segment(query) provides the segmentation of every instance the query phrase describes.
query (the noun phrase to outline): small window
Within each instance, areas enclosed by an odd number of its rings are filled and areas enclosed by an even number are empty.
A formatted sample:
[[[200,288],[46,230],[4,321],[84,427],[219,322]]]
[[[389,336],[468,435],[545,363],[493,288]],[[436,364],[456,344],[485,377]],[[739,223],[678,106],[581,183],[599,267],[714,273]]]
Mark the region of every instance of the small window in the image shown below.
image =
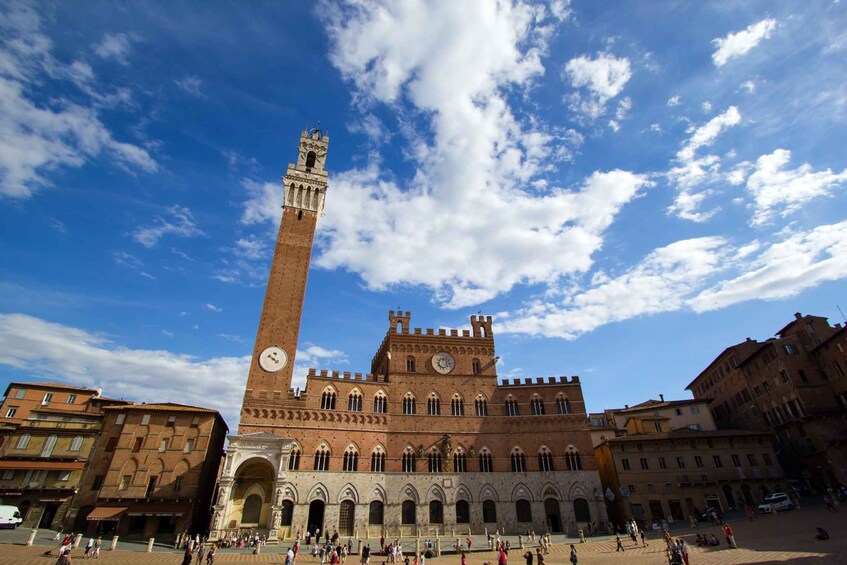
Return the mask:
[[[143,445],[143,441],[144,441],[143,437],[136,437],[134,441],[134,444],[132,450],[133,453],[139,453]]]
[[[736,454],[732,454],[731,457],[733,464],[733,466],[737,467],[741,467],[740,457]]]
[[[714,464],[716,468],[722,468],[723,464],[720,455],[714,455],[713,458]]]
[[[18,439],[17,443],[15,447],[17,449],[26,449],[30,441],[31,437],[29,434],[22,434]]]
[[[117,415],[115,422],[116,425],[123,425],[125,421],[126,415],[125,413],[121,413]]]
[[[477,359],[473,359],[472,362],[472,373],[474,374],[478,374],[481,372],[481,368],[480,361]]]
[[[169,416],[167,420],[166,426],[169,427],[174,427],[175,425],[175,416]]]
[[[185,444],[184,451],[184,453],[190,453],[194,450],[195,440],[193,439],[188,439]]]
[[[640,461],[641,469],[644,470],[649,470],[649,466],[648,461],[646,458],[641,458]]]
[[[685,461],[684,457],[677,457],[676,460],[677,465],[679,469],[684,469],[685,467]]]
[[[41,403],[43,405],[49,405],[52,400],[54,394],[50,392],[46,392],[48,393],[45,393]]]
[[[198,427],[200,422],[200,417],[198,416],[194,416],[192,419],[191,423],[191,427]]]
[[[81,436],[75,436],[72,441],[70,447],[70,451],[80,451],[83,443],[83,437]]]
[[[142,417],[141,421],[141,425],[148,425],[150,421],[150,414],[144,414]]]
[[[695,405],[690,406],[690,410],[691,414],[695,414],[693,415],[699,414],[699,406]]]
[[[13,469],[7,469],[3,471],[2,480],[11,480],[13,479],[15,474],[15,470]]]
[[[15,415],[17,411],[17,407],[10,407],[7,411],[6,415],[4,416],[7,418],[13,418]]]
[[[414,357],[408,357],[406,361],[406,368],[407,372],[414,372],[415,370],[415,361]]]
[[[107,444],[104,451],[108,452],[114,452],[118,442],[119,437],[111,437],[107,440]]]
[[[749,464],[752,466],[756,466],[757,464],[757,462],[754,454],[748,454],[747,456]]]
[[[15,398],[18,399],[22,399],[25,397],[25,393],[26,393],[25,389],[18,389],[15,394]]]
[[[131,484],[132,476],[133,475],[123,475],[120,482],[119,486],[119,490],[126,490],[129,486]]]
[[[681,416],[682,414],[682,410],[680,408],[676,408],[675,410],[675,414],[678,416]]]
[[[621,461],[623,470],[627,470],[627,471],[631,469],[630,464],[630,462],[628,458],[622,458]]]
[[[767,466],[771,466],[774,464],[773,463],[772,459],[768,453],[763,453],[762,456],[764,462]]]
[[[701,456],[698,455],[694,457],[695,465],[698,468],[703,468],[704,466],[703,461]]]
[[[790,344],[785,344],[784,347],[785,353],[790,356],[796,355],[797,351],[797,350],[794,345]]]
[[[160,443],[159,450],[159,452],[165,452],[168,448],[169,443],[169,439],[167,438],[163,438]]]
[[[664,457],[659,457],[658,460],[660,469],[667,469],[667,465],[666,460]]]
[[[76,401],[77,395],[73,394],[70,394],[67,399],[67,404],[74,404]]]
[[[71,472],[69,471],[60,471],[58,474],[58,481],[60,482],[64,482],[69,481],[71,476]]]

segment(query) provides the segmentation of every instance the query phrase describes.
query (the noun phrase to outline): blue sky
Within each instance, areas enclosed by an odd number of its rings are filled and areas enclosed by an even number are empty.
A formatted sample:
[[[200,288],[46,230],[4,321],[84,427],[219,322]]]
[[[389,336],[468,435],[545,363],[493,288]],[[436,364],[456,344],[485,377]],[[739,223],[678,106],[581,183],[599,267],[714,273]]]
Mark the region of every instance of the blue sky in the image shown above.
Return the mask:
[[[847,264],[847,156],[847,6],[842,2],[467,2],[114,3],[3,3],[0,18],[0,374],[3,380],[42,379],[103,388],[108,395],[150,401],[177,401],[216,407],[235,425],[280,212],[280,178],[295,154],[299,132],[318,123],[329,133],[330,187],[313,257],[297,359],[299,384],[307,366],[365,373],[387,327],[388,309],[412,310],[412,327],[465,328],[472,313],[493,314],[502,378],[580,374],[589,410],[635,403],[660,393],[673,397],[725,347],[748,337],[765,339],[800,311],[841,321]]]

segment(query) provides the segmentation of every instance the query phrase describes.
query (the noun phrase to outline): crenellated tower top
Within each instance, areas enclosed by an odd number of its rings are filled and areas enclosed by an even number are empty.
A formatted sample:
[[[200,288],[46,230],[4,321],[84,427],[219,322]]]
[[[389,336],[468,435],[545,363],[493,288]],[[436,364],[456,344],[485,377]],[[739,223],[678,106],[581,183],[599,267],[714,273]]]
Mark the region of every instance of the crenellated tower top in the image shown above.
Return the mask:
[[[318,216],[322,216],[327,185],[327,173],[325,167],[329,138],[320,129],[315,129],[301,132],[297,162],[288,164],[288,169],[282,181],[285,189],[284,207],[317,212]]]

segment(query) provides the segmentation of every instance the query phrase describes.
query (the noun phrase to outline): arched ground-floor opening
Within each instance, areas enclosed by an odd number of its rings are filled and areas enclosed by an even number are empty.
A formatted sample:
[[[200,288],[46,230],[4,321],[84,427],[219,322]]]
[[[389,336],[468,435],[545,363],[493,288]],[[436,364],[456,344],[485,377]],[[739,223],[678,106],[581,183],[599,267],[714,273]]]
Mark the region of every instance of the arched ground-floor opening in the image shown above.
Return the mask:
[[[345,536],[353,536],[355,529],[355,502],[351,500],[345,500],[341,502],[339,513],[339,521],[338,530],[340,535]]]
[[[731,509],[736,509],[736,501],[734,496],[730,485],[723,485],[722,489],[725,499],[727,503],[727,507]]]
[[[553,498],[547,498],[544,502],[544,504],[547,528],[553,533],[560,533],[563,531],[560,507],[559,501]]]
[[[324,523],[325,503],[321,500],[315,500],[310,503],[307,523],[308,523],[307,531],[314,532],[319,529],[321,532],[325,532]]]
[[[583,498],[577,498],[573,500],[574,518],[577,523],[586,522],[591,522],[591,516],[589,504],[587,500]]]
[[[225,527],[231,529],[248,530],[267,530],[270,524],[271,507],[273,503],[273,491],[274,469],[268,461],[260,459],[252,459],[241,465],[236,474],[229,515],[225,522]]]
[[[750,485],[744,483],[741,488],[744,499],[746,503],[751,506],[755,506],[756,503]]]

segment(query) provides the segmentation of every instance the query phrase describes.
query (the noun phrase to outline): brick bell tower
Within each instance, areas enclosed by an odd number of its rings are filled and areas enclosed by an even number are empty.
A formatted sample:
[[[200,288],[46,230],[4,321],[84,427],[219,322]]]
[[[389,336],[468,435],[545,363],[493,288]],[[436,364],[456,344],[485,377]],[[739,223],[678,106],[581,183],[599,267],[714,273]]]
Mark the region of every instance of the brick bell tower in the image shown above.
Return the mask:
[[[282,180],[284,196],[283,210],[245,392],[239,433],[252,433],[251,424],[259,423],[248,408],[264,406],[287,397],[290,388],[314,237],[317,221],[323,211],[327,184],[325,165],[329,139],[320,129],[301,132],[296,164],[290,163]]]

